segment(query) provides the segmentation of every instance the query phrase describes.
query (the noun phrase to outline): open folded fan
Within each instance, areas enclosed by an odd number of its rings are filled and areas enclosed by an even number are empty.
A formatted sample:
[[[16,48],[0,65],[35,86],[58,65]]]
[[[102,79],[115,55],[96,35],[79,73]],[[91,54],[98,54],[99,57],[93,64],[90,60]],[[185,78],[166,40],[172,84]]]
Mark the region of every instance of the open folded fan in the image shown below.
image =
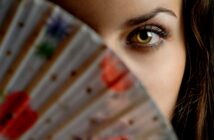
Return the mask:
[[[29,140],[41,140],[45,139],[62,140],[175,140],[177,139],[170,125],[162,115],[145,90],[142,84],[129,71],[116,55],[103,44],[101,38],[91,29],[86,25],[74,17],[53,4],[38,0],[0,0],[0,93],[0,140],[10,140],[14,139]]]

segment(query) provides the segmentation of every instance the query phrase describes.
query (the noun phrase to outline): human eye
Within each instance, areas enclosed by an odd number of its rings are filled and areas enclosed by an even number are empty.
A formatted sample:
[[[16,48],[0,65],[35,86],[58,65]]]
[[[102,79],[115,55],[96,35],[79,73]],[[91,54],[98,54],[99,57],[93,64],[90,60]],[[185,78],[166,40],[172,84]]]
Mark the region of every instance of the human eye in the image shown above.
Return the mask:
[[[128,36],[126,42],[127,46],[131,48],[152,48],[160,46],[163,42],[168,36],[168,32],[161,27],[157,25],[144,25],[143,27],[139,27],[133,30]]]

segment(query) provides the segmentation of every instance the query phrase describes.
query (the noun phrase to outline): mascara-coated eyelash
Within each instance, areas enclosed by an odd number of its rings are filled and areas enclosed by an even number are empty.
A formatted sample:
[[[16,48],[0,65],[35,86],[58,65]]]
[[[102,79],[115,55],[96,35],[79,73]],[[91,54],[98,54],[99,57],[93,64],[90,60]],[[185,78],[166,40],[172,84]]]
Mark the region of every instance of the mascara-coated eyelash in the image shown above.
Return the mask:
[[[168,32],[165,31],[162,27],[155,25],[144,25],[143,27],[139,27],[137,28],[128,35],[126,43],[129,47],[141,48],[156,47],[160,45],[163,41],[164,39],[168,37]]]

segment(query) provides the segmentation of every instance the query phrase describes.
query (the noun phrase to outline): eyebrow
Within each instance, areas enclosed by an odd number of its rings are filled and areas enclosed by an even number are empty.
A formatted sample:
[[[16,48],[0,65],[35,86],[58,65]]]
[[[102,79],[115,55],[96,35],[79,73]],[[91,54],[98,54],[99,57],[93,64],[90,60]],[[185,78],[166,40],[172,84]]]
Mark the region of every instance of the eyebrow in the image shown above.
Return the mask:
[[[134,26],[147,21],[153,18],[158,14],[161,13],[165,13],[174,17],[177,18],[176,14],[171,10],[165,8],[159,7],[149,13],[146,14],[135,18],[131,19],[126,22],[125,21],[125,25],[124,23],[125,27],[129,27]]]

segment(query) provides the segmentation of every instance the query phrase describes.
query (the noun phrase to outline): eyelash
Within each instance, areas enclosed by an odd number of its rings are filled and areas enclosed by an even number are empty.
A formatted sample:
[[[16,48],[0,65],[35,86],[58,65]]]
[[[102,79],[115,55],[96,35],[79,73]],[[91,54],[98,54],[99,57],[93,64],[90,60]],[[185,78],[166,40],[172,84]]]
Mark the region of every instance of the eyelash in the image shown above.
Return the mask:
[[[164,39],[167,39],[169,35],[169,33],[162,27],[158,25],[154,25],[152,24],[150,25],[144,25],[143,27],[139,27],[133,30],[128,36],[126,40],[126,43],[129,48],[155,48],[159,46],[163,43]],[[159,39],[158,42],[157,42],[150,44],[146,43],[148,44],[143,44],[137,40],[138,39],[140,38],[138,37],[143,37],[139,35],[141,34],[142,35],[143,32],[148,34],[145,35],[151,35],[149,36],[150,38],[152,34],[154,38],[154,35],[157,35],[158,39]],[[152,41],[151,39],[150,41]],[[136,38],[137,36],[137,39]]]

